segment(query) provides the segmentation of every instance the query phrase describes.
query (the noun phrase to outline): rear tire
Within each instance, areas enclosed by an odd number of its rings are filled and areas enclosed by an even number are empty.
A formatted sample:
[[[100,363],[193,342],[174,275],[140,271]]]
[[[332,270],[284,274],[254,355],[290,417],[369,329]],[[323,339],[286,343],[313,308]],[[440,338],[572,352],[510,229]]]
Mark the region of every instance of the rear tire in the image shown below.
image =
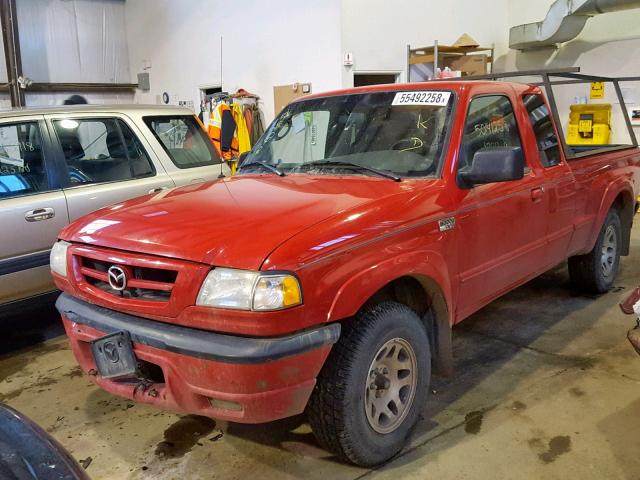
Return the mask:
[[[404,305],[394,302],[385,302],[362,310],[356,318],[344,325],[342,336],[331,352],[320,374],[308,407],[308,419],[321,446],[343,459],[362,466],[374,466],[388,460],[401,450],[425,403],[430,380],[431,368],[430,346],[425,327],[417,314]]]
[[[604,293],[611,289],[619,270],[622,241],[622,232],[620,216],[616,209],[611,209],[607,214],[594,248],[588,254],[569,258],[569,269],[570,277],[575,286],[586,292],[593,293]]]

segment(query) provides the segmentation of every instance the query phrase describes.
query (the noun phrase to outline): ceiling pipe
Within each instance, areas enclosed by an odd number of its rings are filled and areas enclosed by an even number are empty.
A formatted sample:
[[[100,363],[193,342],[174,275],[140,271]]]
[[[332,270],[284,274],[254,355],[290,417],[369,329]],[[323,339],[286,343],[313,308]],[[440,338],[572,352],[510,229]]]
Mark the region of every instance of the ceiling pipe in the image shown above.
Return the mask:
[[[640,0],[556,0],[551,6],[544,20],[540,22],[520,25],[510,28],[509,48],[520,50],[530,50],[556,46],[561,43],[567,42],[577,37],[584,27],[588,19],[596,15],[630,9],[640,8]]]

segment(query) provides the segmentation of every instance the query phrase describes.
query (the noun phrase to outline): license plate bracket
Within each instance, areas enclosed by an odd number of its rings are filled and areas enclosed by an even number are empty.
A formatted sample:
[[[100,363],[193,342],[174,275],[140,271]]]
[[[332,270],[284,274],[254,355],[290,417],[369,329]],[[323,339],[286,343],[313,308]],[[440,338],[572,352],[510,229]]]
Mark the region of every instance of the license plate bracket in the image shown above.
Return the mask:
[[[136,376],[138,369],[138,363],[133,350],[133,346],[129,332],[122,331],[104,336],[91,342],[91,347],[97,370],[100,376],[104,378],[112,378],[130,376]]]

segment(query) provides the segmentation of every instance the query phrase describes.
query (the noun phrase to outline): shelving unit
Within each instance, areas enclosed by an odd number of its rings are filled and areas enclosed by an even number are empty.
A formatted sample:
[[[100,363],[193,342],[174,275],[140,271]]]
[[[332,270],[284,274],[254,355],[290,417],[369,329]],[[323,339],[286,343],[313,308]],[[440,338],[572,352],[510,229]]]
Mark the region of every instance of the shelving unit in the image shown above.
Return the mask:
[[[417,48],[413,48],[407,44],[407,81],[424,81],[434,77],[437,68],[450,67],[452,62],[461,60],[466,57],[477,56],[482,58],[485,65],[485,72],[480,72],[476,71],[466,73],[471,74],[485,74],[493,72],[494,45],[490,47],[470,46],[456,46],[440,45],[436,39],[432,46]],[[463,69],[463,76],[466,74]]]

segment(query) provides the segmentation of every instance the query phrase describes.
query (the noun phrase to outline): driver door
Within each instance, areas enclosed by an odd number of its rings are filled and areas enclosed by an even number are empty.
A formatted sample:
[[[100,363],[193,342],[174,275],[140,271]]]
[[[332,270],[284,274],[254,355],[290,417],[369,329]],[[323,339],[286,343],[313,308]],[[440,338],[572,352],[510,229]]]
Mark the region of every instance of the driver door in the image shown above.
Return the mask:
[[[533,273],[546,270],[548,264],[545,260],[547,215],[547,199],[538,165],[530,161],[525,151],[525,173],[522,179],[515,181],[478,185],[469,189],[458,188],[456,224],[459,262],[459,297],[457,318],[462,319],[474,312],[498,296],[531,277]],[[470,103],[457,166],[458,170],[469,167],[477,150],[498,147],[523,147],[511,98],[503,95],[484,95],[472,99]]]

